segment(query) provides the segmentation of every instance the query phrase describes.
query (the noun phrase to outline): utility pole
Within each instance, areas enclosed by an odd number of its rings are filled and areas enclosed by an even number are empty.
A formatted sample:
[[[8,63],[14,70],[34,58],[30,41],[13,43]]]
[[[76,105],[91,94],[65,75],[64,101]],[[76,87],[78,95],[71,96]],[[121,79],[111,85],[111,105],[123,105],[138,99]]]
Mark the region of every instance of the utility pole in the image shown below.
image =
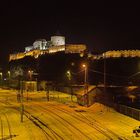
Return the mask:
[[[108,97],[105,96],[106,92],[106,54],[104,52],[104,97],[106,97],[103,102],[105,101],[105,103],[106,103],[110,102],[108,101]]]
[[[21,122],[23,122],[24,109],[23,98],[23,80],[21,80],[20,83],[20,90],[21,94],[20,92],[21,96]]]
[[[106,92],[106,57],[104,52],[104,95]]]

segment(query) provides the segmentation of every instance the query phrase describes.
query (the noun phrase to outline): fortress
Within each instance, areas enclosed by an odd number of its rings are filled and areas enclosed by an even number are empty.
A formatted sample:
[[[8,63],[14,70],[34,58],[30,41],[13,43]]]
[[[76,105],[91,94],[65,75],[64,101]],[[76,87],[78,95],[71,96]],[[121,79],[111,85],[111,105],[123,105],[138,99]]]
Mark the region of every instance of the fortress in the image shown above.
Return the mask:
[[[52,36],[50,41],[46,41],[45,39],[41,39],[37,40],[33,43],[33,46],[31,46],[25,47],[25,52],[21,52],[13,54],[10,54],[9,61],[21,59],[27,56],[32,56],[36,58],[39,58],[37,57],[43,54],[54,53],[58,52],[62,52],[62,51],[66,53],[85,53],[83,52],[87,49],[86,45],[82,44],[65,44],[65,37],[63,36]]]
[[[46,41],[46,39],[40,39],[35,41],[32,46],[25,47],[25,51],[23,52],[16,53],[14,54],[10,54],[9,61],[21,59],[27,56],[32,56],[36,58],[38,58],[38,56],[45,54],[49,54],[59,52],[72,53],[76,53],[83,54],[87,48],[88,47],[84,44],[65,44],[65,37],[63,36],[51,36],[51,40],[50,41]],[[91,55],[89,53],[89,57],[91,57],[93,59],[100,59],[109,58],[113,58],[126,57],[124,58],[131,57],[140,57],[140,50],[111,50],[113,51],[108,51],[98,55]]]

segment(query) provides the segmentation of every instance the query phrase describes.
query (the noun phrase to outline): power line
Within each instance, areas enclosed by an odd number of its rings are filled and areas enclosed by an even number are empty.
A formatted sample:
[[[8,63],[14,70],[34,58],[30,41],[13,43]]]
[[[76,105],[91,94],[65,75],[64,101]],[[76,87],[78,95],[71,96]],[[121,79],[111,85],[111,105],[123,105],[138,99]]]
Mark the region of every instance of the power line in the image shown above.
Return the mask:
[[[125,78],[129,78],[125,76],[120,76],[107,73],[105,73],[91,69],[89,69],[90,71],[101,74],[102,75],[106,74],[104,75],[108,76],[115,77]]]
[[[77,75],[85,70],[82,70],[80,71],[76,73],[75,73],[71,71],[71,72],[73,75]]]
[[[128,77],[128,79],[129,79],[139,74],[140,74],[140,72],[136,72],[138,73],[135,73]]]

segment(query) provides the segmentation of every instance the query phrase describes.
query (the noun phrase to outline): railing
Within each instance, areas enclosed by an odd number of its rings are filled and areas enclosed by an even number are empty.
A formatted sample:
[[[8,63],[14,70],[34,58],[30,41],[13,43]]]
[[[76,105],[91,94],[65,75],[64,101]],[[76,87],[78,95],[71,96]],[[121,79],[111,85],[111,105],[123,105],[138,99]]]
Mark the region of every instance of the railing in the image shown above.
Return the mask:
[[[123,105],[115,105],[115,109],[119,112],[123,114],[131,117],[135,119],[140,120],[140,110],[138,109],[137,109]]]

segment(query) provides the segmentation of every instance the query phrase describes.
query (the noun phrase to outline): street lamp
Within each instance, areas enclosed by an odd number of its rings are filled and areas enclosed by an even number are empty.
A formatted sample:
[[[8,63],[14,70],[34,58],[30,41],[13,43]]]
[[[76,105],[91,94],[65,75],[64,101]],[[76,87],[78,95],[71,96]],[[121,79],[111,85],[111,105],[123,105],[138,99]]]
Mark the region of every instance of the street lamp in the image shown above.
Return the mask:
[[[31,70],[28,71],[29,77],[29,79],[32,80],[33,71]]]
[[[71,79],[71,73],[69,69],[67,72],[67,76],[70,81]]]
[[[2,86],[3,75],[1,71],[0,74],[0,83]]]
[[[85,89],[84,90],[86,98],[87,104],[88,107],[88,68],[86,64],[83,64],[82,67],[83,67],[85,71],[84,82],[84,87]]]
[[[71,97],[71,101],[73,101],[72,97],[73,93],[72,84],[72,78],[71,71],[69,69],[66,73],[69,80],[70,88]]]
[[[0,72],[0,80],[2,80],[3,76],[2,72]]]

